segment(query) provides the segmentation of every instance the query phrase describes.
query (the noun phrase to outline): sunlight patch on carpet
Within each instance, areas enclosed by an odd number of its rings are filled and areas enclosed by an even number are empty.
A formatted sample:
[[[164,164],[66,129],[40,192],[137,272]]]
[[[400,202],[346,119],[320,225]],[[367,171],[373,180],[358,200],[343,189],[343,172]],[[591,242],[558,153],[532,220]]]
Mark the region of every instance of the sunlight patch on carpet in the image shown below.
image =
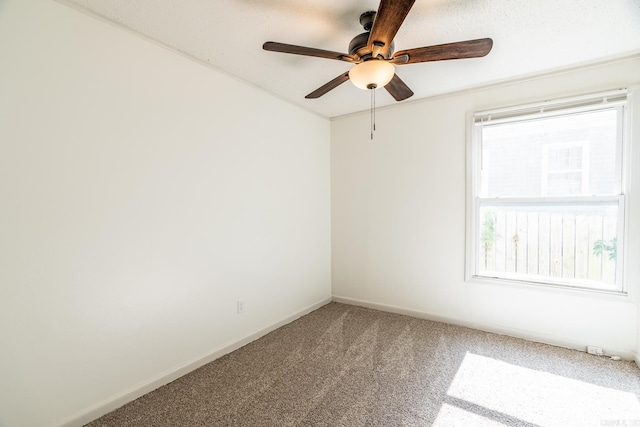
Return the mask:
[[[454,401],[468,403],[470,407],[482,409],[470,412],[461,407],[456,410],[451,409],[451,405],[443,404],[437,419],[442,425],[464,425],[464,418],[455,423],[457,417],[481,417],[481,412],[486,412],[488,424],[476,425],[500,425],[491,414],[501,415],[527,423],[549,426],[569,426],[640,425],[640,404],[635,394],[527,368],[467,352],[465,357],[447,393]]]
[[[490,419],[458,407],[447,404],[443,404],[432,426],[433,427],[471,426],[478,427],[503,427],[507,425]]]

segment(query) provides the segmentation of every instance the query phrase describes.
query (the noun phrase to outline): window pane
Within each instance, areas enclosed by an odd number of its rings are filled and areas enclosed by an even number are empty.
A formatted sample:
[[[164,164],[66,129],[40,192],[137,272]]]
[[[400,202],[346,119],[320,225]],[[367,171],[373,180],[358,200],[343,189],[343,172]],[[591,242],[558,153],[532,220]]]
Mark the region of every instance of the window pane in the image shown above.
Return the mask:
[[[614,290],[616,281],[618,210],[618,201],[606,202],[559,204],[514,203],[510,204],[484,203],[480,206],[479,226],[478,271],[480,276],[507,278],[540,282],[560,283]]]
[[[547,188],[546,195],[549,196],[576,195],[581,195],[583,183],[583,174],[580,172],[555,172],[553,173],[549,172],[547,176]]]
[[[483,125],[482,130],[482,170],[480,188],[480,197],[527,197],[613,195],[620,194],[620,186],[617,173],[617,109],[610,109],[491,125]]]

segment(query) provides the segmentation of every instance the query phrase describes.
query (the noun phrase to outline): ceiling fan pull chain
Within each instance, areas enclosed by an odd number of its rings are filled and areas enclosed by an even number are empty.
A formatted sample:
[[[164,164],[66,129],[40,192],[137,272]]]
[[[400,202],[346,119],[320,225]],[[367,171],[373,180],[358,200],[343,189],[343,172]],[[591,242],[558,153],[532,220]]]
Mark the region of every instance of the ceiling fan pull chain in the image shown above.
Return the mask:
[[[370,113],[371,135],[371,140],[373,140],[373,133],[375,129],[375,117],[374,113],[375,105],[375,90],[376,89],[373,88],[369,89],[371,93]]]
[[[375,89],[371,90],[373,91],[373,130],[375,133],[376,127],[376,113],[375,94]]]

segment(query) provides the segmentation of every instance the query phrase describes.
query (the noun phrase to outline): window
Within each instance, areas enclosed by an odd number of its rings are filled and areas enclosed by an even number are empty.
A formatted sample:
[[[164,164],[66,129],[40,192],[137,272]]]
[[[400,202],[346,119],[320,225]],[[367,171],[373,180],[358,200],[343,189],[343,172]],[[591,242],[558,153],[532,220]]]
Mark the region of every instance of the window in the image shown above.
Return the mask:
[[[469,153],[468,242],[468,276],[552,285],[622,292],[622,260],[625,194],[623,175],[623,135],[626,99],[626,92],[621,90],[598,95],[475,113],[472,117]]]
[[[573,195],[588,194],[589,143],[581,142],[573,143],[548,143],[543,146],[542,159],[542,195],[546,196],[561,195]]]

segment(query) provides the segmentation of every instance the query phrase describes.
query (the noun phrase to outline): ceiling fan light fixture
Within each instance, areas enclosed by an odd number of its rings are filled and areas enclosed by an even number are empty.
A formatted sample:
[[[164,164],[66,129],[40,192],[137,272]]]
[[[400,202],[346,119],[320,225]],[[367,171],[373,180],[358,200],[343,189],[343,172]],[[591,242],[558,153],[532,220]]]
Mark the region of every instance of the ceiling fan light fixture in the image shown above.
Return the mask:
[[[349,77],[352,83],[357,87],[363,90],[380,88],[386,86],[391,80],[395,73],[395,67],[390,63],[386,61],[378,59],[373,59],[354,65],[349,72]]]

